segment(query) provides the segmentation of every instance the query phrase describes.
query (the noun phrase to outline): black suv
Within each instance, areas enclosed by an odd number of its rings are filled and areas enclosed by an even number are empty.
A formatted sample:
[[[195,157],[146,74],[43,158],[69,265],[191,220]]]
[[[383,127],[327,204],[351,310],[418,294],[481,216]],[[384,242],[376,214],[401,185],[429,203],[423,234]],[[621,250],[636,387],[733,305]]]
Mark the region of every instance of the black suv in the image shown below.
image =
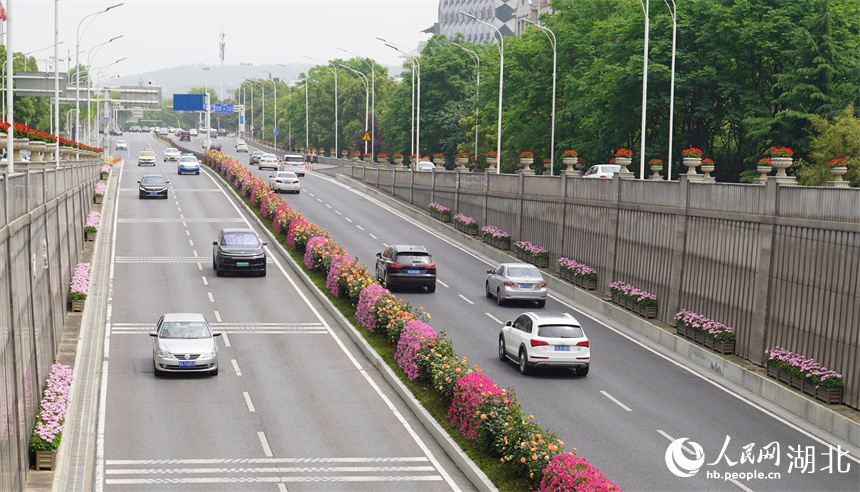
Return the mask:
[[[266,276],[266,254],[263,248],[267,243],[261,242],[254,230],[239,228],[227,228],[221,230],[217,240],[213,242],[213,268],[219,278],[226,272],[250,272],[262,276]]]
[[[182,141],[190,141],[190,135],[189,131],[181,131],[179,135],[179,140]]]
[[[378,281],[382,282],[386,289],[390,289],[395,285],[414,285],[427,287],[428,292],[433,293],[436,289],[436,266],[433,262],[431,256],[423,246],[409,245],[391,245],[383,253],[377,253],[376,270],[376,276]]]

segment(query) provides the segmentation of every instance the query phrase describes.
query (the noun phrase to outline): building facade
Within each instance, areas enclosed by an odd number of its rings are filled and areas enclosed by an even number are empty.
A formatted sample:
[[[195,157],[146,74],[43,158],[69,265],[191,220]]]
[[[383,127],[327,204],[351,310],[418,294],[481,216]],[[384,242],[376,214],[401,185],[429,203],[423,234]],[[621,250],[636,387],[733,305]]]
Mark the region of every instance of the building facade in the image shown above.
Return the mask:
[[[527,25],[524,18],[536,22],[539,14],[552,12],[549,6],[549,0],[440,0],[439,9],[439,19],[434,30],[450,39],[461,33],[467,42],[476,43],[492,41],[496,32],[458,12],[462,11],[473,15],[478,19],[488,23],[499,29],[503,36],[520,35]]]

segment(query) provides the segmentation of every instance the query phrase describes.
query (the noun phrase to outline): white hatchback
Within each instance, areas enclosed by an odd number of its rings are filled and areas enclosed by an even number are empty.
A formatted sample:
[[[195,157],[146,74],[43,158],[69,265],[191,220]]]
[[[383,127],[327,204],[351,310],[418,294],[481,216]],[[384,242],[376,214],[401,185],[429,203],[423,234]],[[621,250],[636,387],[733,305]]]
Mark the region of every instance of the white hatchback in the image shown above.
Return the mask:
[[[279,163],[277,157],[273,154],[263,154],[260,158],[258,165],[258,169],[263,170],[261,169],[268,168],[277,171],[279,167]]]
[[[283,191],[292,192],[297,194],[300,193],[301,187],[298,177],[295,173],[288,171],[277,171],[279,172],[270,174],[268,180],[268,185],[275,193],[279,193]]]
[[[509,359],[517,363],[522,374],[529,374],[533,368],[573,368],[579,376],[588,375],[590,363],[590,343],[579,322],[569,313],[541,313],[527,312],[522,314],[513,321],[507,321],[499,336],[498,345],[498,353],[500,360],[504,361]]]

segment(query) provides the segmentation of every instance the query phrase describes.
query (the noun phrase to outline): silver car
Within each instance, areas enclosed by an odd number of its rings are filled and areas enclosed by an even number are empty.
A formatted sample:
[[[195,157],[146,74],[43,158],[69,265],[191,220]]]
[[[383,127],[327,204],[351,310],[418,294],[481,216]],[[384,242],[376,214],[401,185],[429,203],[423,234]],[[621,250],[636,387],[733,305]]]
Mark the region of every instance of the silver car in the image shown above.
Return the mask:
[[[268,185],[275,193],[279,193],[283,191],[291,192],[296,194],[300,193],[301,188],[299,179],[296,173],[288,171],[277,171],[279,172],[270,174],[268,180]]]
[[[164,150],[163,155],[163,162],[172,161],[179,161],[181,155],[180,151],[176,148],[169,147]]]
[[[621,165],[605,164],[591,166],[582,177],[587,178],[597,178],[612,179],[614,174],[620,172]]]
[[[545,307],[547,292],[547,284],[538,268],[532,264],[520,263],[504,263],[491,270],[486,271],[488,275],[485,284],[487,298],[495,298],[499,306],[509,300],[527,300],[537,302],[538,307]]]
[[[150,332],[153,342],[152,351],[154,374],[159,376],[166,372],[207,372],[212,375],[218,375],[218,348],[214,338],[222,334],[212,331],[204,316],[197,313],[169,313],[163,315],[157,322],[156,331]]]

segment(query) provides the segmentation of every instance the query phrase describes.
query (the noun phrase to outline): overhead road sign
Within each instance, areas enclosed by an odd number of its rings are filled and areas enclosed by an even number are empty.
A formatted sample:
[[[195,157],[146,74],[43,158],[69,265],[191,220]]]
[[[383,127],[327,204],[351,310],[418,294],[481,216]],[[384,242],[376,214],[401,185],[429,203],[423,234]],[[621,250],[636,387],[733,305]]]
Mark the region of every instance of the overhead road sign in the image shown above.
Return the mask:
[[[204,94],[173,94],[173,107],[175,111],[205,111]]]
[[[215,104],[210,104],[210,111],[216,113],[234,113],[234,104],[225,104],[217,103]]]

